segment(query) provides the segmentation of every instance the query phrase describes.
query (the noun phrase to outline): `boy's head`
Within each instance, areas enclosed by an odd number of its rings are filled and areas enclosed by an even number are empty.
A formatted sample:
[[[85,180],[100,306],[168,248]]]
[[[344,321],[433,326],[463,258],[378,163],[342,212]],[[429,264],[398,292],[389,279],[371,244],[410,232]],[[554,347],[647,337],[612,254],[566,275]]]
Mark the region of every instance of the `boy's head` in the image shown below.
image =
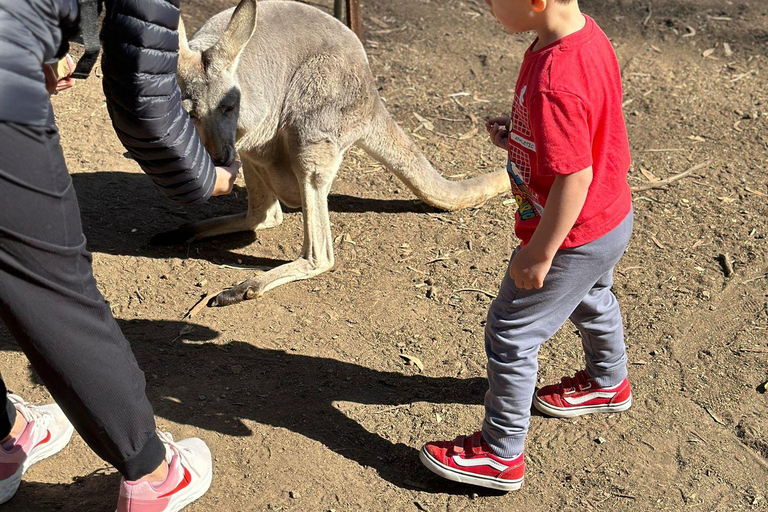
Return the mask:
[[[515,33],[537,30],[548,16],[554,15],[565,10],[578,9],[578,0],[485,0],[491,9],[493,15],[508,32]]]

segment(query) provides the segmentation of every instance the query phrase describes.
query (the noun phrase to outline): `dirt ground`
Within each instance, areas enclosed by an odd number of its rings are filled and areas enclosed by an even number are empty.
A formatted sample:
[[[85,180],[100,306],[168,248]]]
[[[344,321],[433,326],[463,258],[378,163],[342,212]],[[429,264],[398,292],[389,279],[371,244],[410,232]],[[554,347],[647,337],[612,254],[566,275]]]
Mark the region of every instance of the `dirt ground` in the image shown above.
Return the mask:
[[[632,409],[619,415],[562,420],[533,416],[526,451],[528,469],[523,490],[504,495],[444,481],[421,466],[417,451],[424,442],[469,433],[479,428],[485,387],[482,330],[487,309],[503,274],[513,243],[513,207],[504,195],[477,209],[444,214],[427,207],[361,150],[350,151],[333,189],[330,204],[337,262],[334,271],[268,292],[263,298],[223,309],[205,309],[188,321],[181,317],[204,295],[248,278],[255,271],[222,267],[268,265],[294,259],[302,246],[301,213],[289,209],[282,227],[252,235],[234,235],[174,248],[149,247],[150,236],[186,222],[245,210],[245,188],[189,212],[165,202],[124,151],[111,130],[97,77],[53,99],[66,154],[78,194],[97,279],[144,370],[160,427],[179,438],[198,436],[210,444],[216,461],[213,489],[188,511],[364,511],[768,510],[768,278],[768,98],[768,5],[762,0],[582,0],[582,10],[594,16],[615,44],[624,78],[626,115],[633,153],[632,186],[668,177],[709,160],[709,166],[664,189],[635,193],[635,235],[616,273],[615,293],[623,306],[635,403]],[[530,35],[506,35],[480,0],[382,0],[363,2],[368,56],[389,110],[443,174],[457,178],[498,170],[505,158],[483,135],[482,120],[508,112],[517,71]],[[114,511],[119,476],[76,437],[63,453],[30,469],[18,496],[0,509],[16,511]],[[540,383],[550,383],[582,367],[581,342],[568,324],[540,352]],[[51,399],[4,329],[0,332],[2,372],[11,389],[33,402]],[[183,0],[183,15],[192,28],[235,0]],[[720,255],[728,255],[734,274],[726,278]],[[419,357],[424,370],[408,364],[403,355]],[[330,12],[331,0],[312,4]],[[425,129],[417,114],[434,124]]]

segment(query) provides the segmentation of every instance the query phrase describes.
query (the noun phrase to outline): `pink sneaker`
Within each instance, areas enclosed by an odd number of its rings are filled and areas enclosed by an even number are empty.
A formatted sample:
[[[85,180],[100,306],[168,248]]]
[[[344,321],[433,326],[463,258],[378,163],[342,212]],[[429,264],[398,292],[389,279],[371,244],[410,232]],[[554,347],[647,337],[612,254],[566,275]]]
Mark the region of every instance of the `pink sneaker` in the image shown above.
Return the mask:
[[[524,457],[522,453],[513,459],[505,459],[495,456],[483,438],[481,432],[477,432],[471,436],[459,436],[454,441],[432,442],[425,444],[420,453],[420,460],[430,470],[440,476],[449,480],[505,491],[517,490],[521,488],[525,469]]]
[[[8,394],[7,398],[12,402],[18,413],[27,421],[27,425],[20,435],[12,441],[0,445],[0,504],[7,502],[14,497],[20,485],[22,477],[30,466],[61,451],[68,443],[71,438],[74,429],[61,410],[56,404],[52,404],[44,406],[32,406],[16,395]]]
[[[629,409],[632,403],[631,387],[626,377],[619,385],[609,388],[600,388],[591,378],[586,370],[581,370],[572,378],[564,376],[559,384],[546,386],[538,390],[534,397],[534,406],[541,412],[550,416],[568,418],[596,412],[602,412],[606,413],[623,411]]]
[[[193,438],[175,442],[169,433],[157,433],[166,447],[166,460],[169,465],[169,471],[165,483],[154,484],[144,481],[122,481],[117,512],[178,512],[201,497],[210,488],[212,477],[212,459],[210,451],[202,440]]]

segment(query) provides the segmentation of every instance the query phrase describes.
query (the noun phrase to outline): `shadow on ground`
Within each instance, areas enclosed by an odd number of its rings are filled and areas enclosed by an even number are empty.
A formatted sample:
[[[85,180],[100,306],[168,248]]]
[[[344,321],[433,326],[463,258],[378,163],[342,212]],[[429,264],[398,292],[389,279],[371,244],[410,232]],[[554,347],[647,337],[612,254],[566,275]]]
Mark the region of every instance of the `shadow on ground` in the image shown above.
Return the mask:
[[[204,259],[216,264],[231,264],[240,259],[245,266],[276,266],[288,262],[265,255],[256,257],[233,252],[253,244],[258,235],[252,232],[232,234],[197,242],[191,245],[169,246],[153,246],[149,243],[152,236],[176,229],[183,224],[242,212],[247,209],[247,194],[244,188],[237,186],[230,196],[213,198],[208,204],[188,209],[176,206],[161,197],[149,178],[141,174],[112,171],[91,172],[72,175],[80,206],[82,220],[90,251],[118,255],[140,256],[154,258],[187,258]],[[329,211],[343,213],[428,213],[439,211],[417,200],[389,200],[362,198],[332,193],[329,197]],[[302,233],[290,231],[285,237],[300,242]],[[283,208],[288,213],[300,211]],[[279,231],[285,227],[272,228]]]
[[[395,406],[414,402],[480,404],[487,386],[484,378],[463,379],[448,377],[409,376],[396,372],[381,371],[338,360],[258,347],[244,342],[215,343],[219,333],[203,326],[174,321],[120,320],[121,328],[131,343],[140,365],[147,376],[149,397],[158,417],[231,436],[249,437],[252,433],[243,420],[284,428],[318,442],[344,457],[361,465],[374,468],[382,478],[399,487],[455,494],[474,492],[467,487],[450,483],[428,473],[419,463],[417,450],[404,444],[391,442],[369,431],[336,407],[337,401],[366,405]],[[87,483],[84,491],[76,484],[47,486],[33,483],[25,486],[24,492],[33,508],[12,510],[36,510],[59,499],[72,503],[67,494],[73,493],[77,502],[85,492],[95,492],[100,483]],[[3,328],[0,334],[0,350],[19,350],[9,335]],[[113,494],[116,488],[111,481],[102,485],[111,489],[107,494]]]

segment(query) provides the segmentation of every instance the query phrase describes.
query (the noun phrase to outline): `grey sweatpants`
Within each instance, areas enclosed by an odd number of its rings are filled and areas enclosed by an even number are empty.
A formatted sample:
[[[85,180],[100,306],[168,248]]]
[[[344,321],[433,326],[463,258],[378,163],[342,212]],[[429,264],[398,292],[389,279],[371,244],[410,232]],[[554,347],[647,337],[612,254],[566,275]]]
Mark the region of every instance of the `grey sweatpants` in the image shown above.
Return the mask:
[[[610,289],[613,283],[613,270],[628,245],[633,225],[633,215],[631,211],[620,225],[597,240],[582,246],[558,251],[541,290],[517,289],[507,270],[498,293],[489,310],[485,332],[485,347],[488,360],[487,371],[489,386],[485,399],[485,417],[482,429],[483,436],[497,456],[510,457],[523,451],[530,418],[530,410],[537,377],[539,347],[552,336],[569,318],[580,331],[588,373],[600,387],[610,387],[619,384],[627,375],[623,323],[618,303]]]

